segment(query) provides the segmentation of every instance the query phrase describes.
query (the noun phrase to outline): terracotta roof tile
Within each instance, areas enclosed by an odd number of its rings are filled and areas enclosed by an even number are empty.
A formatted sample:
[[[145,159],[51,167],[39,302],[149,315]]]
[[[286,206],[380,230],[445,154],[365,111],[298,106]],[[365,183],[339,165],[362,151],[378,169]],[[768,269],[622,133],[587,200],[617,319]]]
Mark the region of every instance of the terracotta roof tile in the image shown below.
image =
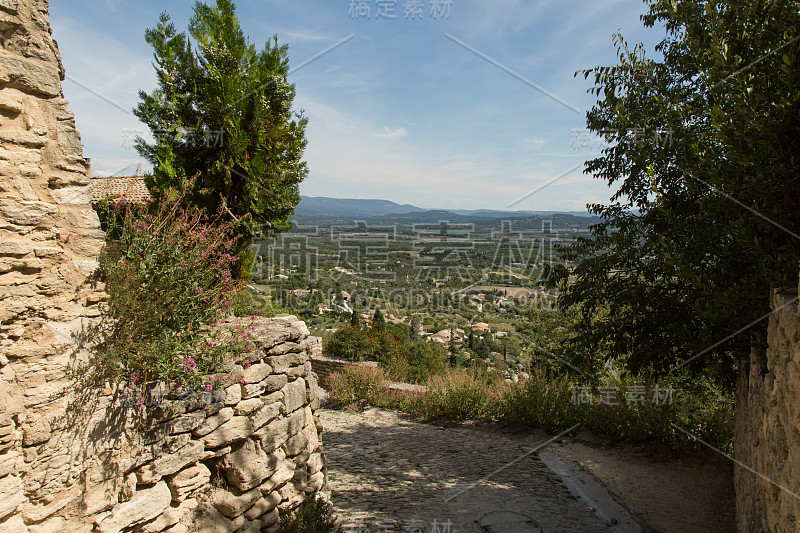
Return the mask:
[[[129,201],[136,202],[149,202],[152,198],[145,185],[143,177],[139,176],[121,176],[117,177],[93,177],[90,182],[89,186],[92,194],[92,201],[95,202],[108,198],[123,198]]]

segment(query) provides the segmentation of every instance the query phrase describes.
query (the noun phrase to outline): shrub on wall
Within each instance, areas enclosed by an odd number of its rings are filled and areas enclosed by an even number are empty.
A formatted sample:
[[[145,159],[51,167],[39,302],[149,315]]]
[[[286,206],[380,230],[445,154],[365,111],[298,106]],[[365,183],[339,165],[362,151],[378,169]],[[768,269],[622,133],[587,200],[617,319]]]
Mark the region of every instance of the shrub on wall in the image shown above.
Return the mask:
[[[420,382],[431,376],[443,373],[447,367],[446,361],[447,355],[443,347],[436,343],[425,340],[410,342],[407,331],[389,326],[383,332],[372,328],[367,329],[351,326],[345,326],[333,333],[324,343],[326,354],[352,361],[370,360],[379,362],[392,380]]]
[[[403,355],[408,364],[408,379],[413,382],[420,382],[431,376],[438,375],[444,373],[447,367],[447,353],[443,346],[435,342],[427,341],[418,341],[420,342],[409,343],[403,351]]]
[[[206,222],[199,209],[166,204],[156,208],[116,201],[106,204],[107,242],[101,255],[98,276],[105,284],[109,298],[100,323],[91,339],[94,355],[87,376],[115,382],[126,382],[138,385],[158,380],[183,388],[214,387],[208,376],[218,372],[236,350],[235,344],[240,337],[227,334],[224,339],[210,325],[229,313],[239,286],[230,273],[236,258],[230,252],[233,246],[231,224]]]
[[[352,361],[356,361],[371,360],[374,355],[374,351],[373,346],[370,340],[370,331],[361,329],[353,326],[346,326],[341,328],[332,334],[325,344],[325,349],[328,355]]]

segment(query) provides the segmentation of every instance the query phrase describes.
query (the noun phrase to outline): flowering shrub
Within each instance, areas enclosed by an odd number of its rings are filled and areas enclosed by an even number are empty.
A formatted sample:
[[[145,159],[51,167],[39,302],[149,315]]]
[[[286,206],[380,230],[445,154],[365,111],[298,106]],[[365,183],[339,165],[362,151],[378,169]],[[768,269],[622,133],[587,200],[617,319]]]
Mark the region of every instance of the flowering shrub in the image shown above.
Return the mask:
[[[533,369],[529,378],[515,384],[501,384],[493,398],[493,411],[498,420],[509,423],[542,426],[549,431],[560,431],[577,423],[584,406],[571,404],[571,387],[566,376],[556,377],[543,369]]]
[[[418,392],[410,393],[407,400],[408,412],[423,419],[460,421],[469,419],[484,418],[492,415],[487,409],[491,404],[487,401],[492,385],[484,379],[463,371],[450,371],[442,375],[430,377],[425,384],[428,389],[424,392]]]
[[[100,259],[99,277],[104,283],[110,298],[93,342],[95,355],[90,365],[95,378],[140,385],[159,380],[183,388],[213,388],[219,380],[210,379],[235,352],[238,336],[223,335],[208,326],[228,313],[239,288],[230,271],[237,258],[230,253],[233,245],[230,225],[205,222],[199,210],[182,208],[177,205],[163,205],[156,210],[123,202],[110,202],[104,206],[107,242]]]
[[[341,372],[334,373],[329,377],[330,399],[332,405],[339,408],[346,407],[362,399],[373,405],[385,406],[388,399],[388,387],[389,381],[382,369],[364,366],[352,366]]]
[[[379,407],[399,409],[422,419],[440,421],[460,421],[479,418],[492,419],[508,424],[543,428],[554,435],[577,424],[586,429],[615,441],[636,443],[654,442],[693,447],[699,446],[684,433],[673,428],[673,424],[690,432],[712,445],[726,451],[731,451],[733,435],[733,404],[731,399],[702,389],[677,393],[673,404],[657,404],[650,399],[634,405],[626,403],[619,397],[616,405],[597,403],[586,404],[573,401],[572,385],[566,376],[555,376],[542,369],[535,369],[529,378],[517,383],[509,383],[486,374],[463,369],[428,378],[425,391],[397,391],[389,395],[385,376],[379,369],[354,367],[332,377],[331,402],[337,408],[362,400]]]

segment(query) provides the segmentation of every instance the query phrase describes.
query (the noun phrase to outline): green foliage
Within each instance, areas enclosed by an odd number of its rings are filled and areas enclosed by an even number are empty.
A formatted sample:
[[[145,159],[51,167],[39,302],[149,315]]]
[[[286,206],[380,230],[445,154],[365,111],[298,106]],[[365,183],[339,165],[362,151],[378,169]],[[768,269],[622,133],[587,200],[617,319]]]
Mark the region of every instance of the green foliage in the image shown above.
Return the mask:
[[[153,175],[146,177],[147,187],[158,201],[173,201],[180,197],[188,204],[198,206],[211,216],[222,210],[228,219],[236,222],[235,252],[239,257],[235,274],[237,278],[248,278],[253,259],[249,244],[266,228],[277,230],[286,228],[299,198],[299,184],[308,173],[303,157],[307,119],[291,110],[296,88],[287,81],[289,67],[287,46],[278,44],[277,35],[259,51],[243,34],[232,0],[217,0],[215,7],[197,1],[189,25],[189,35],[178,33],[168,14],[163,12],[156,27],[146,31],[145,40],[153,48],[158,88],[149,94],[140,90],[140,102],[134,112],[150,129],[156,141],[152,144],[137,138],[136,148],[154,167]]]
[[[324,344],[325,353],[331,356],[353,361],[362,361],[367,360],[379,362],[394,380],[417,382],[444,371],[446,367],[446,355],[444,349],[437,344],[426,340],[410,341],[406,328],[396,328],[390,323],[383,332],[371,328],[367,329],[355,328],[351,326],[342,327],[331,335]]]
[[[495,412],[498,419],[507,423],[513,423],[531,426],[541,426],[550,431],[562,431],[580,421],[579,413],[585,406],[571,404],[571,386],[566,376],[558,377],[541,368],[532,370],[530,378],[516,385],[503,385],[490,397],[495,405]]]
[[[150,215],[147,207],[115,202],[104,207],[108,211],[107,243],[100,257],[99,278],[104,281],[109,298],[98,328],[89,340],[96,346],[89,370],[89,378],[142,385],[158,379],[180,387],[196,388],[204,384],[213,386],[206,378],[220,370],[237,346],[233,340],[225,340],[207,327],[228,313],[239,287],[229,271],[237,258],[229,253],[233,247],[231,224],[205,224],[198,208],[183,209],[176,205],[163,204]]]
[[[325,351],[327,355],[353,361],[372,360],[375,354],[369,331],[357,327],[349,326],[345,326],[333,333],[329,338],[325,344]]]
[[[626,382],[611,383],[622,391],[611,400],[617,405],[610,405],[600,402],[584,403],[575,401],[575,383],[564,376],[559,378],[543,368],[534,369],[529,378],[516,383],[504,382],[497,373],[463,369],[428,378],[423,391],[389,391],[386,374],[375,368],[353,367],[332,377],[331,402],[336,407],[345,407],[362,400],[382,408],[399,409],[422,419],[440,422],[454,422],[480,418],[497,420],[506,424],[542,428],[554,435],[576,425],[616,442],[641,443],[663,443],[671,446],[700,448],[699,444],[670,424],[683,428],[715,447],[731,452],[733,439],[733,396],[716,388],[710,383],[676,383],[674,403],[656,402],[649,396],[640,403],[627,403],[624,398]]]
[[[735,334],[769,312],[769,287],[795,285],[800,252],[795,240],[800,228],[793,199],[800,196],[800,184],[796,172],[800,150],[800,70],[793,65],[800,52],[800,1],[767,3],[655,0],[643,20],[647,26],[664,23],[668,33],[657,49],[663,56],[656,61],[646,57],[642,46],[630,48],[620,35],[616,37],[620,63],[611,67],[598,67],[584,72],[595,84],[591,91],[600,98],[587,117],[587,126],[611,143],[599,158],[588,162],[585,170],[617,188],[610,205],[590,206],[603,220],[567,254],[567,259],[578,260],[573,285],[565,268],[559,274],[566,292],[562,303],[580,305],[581,319],[575,341],[584,348],[622,357],[631,371],[659,376],[702,352],[687,368],[708,373],[732,389],[736,355],[745,356],[753,345],[765,342],[766,321],[758,322],[744,335]]]
[[[435,342],[427,341],[421,341],[407,344],[403,352],[403,358],[408,362],[408,374],[407,379],[413,382],[419,382],[424,380],[431,376],[444,373],[447,367],[447,352],[441,345]]]
[[[330,399],[332,406],[341,408],[349,406],[359,400],[363,400],[373,405],[385,406],[388,398],[388,385],[389,381],[384,371],[380,368],[355,365],[341,372],[333,374],[329,377]]]
[[[371,325],[372,329],[378,332],[386,332],[386,322],[384,317],[380,309],[376,309],[374,313]]]
[[[359,317],[355,310],[353,310],[351,314],[350,325],[355,328],[359,328],[360,326],[360,322]]]
[[[256,316],[271,317],[283,311],[271,300],[250,290],[244,289],[236,293],[233,299],[233,306],[232,310],[235,316]]]
[[[303,503],[289,513],[281,516],[278,529],[279,533],[339,533],[344,530],[340,527],[336,527],[336,520],[333,514],[333,505],[317,497],[312,500]]]
[[[489,409],[491,405],[487,400],[487,395],[491,389],[492,383],[485,374],[475,372],[471,373],[456,371],[451,371],[442,375],[430,377],[424,384],[428,389],[424,392],[409,393],[406,410],[414,415],[427,420],[454,421],[483,418],[491,416]]]

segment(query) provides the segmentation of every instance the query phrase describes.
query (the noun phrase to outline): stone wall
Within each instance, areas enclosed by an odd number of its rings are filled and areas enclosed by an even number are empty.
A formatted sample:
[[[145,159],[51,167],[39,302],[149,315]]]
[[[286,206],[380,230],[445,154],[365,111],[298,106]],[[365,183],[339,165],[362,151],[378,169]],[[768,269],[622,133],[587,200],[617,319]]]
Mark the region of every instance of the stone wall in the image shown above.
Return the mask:
[[[312,360],[313,371],[317,374],[320,385],[329,386],[329,377],[333,374],[344,371],[348,367],[356,366],[357,363],[345,360],[322,355],[315,356]]]
[[[737,528],[742,533],[785,531],[797,531],[800,526],[800,318],[797,298],[798,292],[794,290],[775,290],[771,296],[772,314],[769,321],[767,350],[754,348],[748,361],[741,361],[737,387],[735,448],[735,482],[737,502]]]
[[[154,389],[143,420],[119,388],[80,390],[66,375],[76,358],[84,357],[74,338],[98,316],[105,295],[101,284],[86,283],[105,239],[90,201],[88,162],[60,87],[64,74],[56,44],[50,37],[47,0],[0,0],[0,531],[22,533],[112,531],[250,531],[274,529],[278,510],[290,508],[325,488],[325,473],[316,410],[316,378],[307,359],[319,351],[319,339],[309,337],[304,324],[289,316],[255,320],[251,326],[261,355],[239,357],[240,380],[219,393],[160,401]]]
[[[285,511],[320,493],[326,498],[327,478],[318,417],[317,381],[309,359],[320,339],[310,336],[304,323],[287,314],[272,318],[232,319],[222,327],[246,328],[254,345],[252,352],[241,354],[227,371],[233,383],[216,391],[187,393],[172,399],[165,387],[151,387],[142,406],[136,409],[136,395],[126,395],[126,389],[110,387],[96,394],[66,396],[72,407],[52,411],[19,430],[13,417],[8,419],[11,448],[0,458],[0,531],[92,531],[111,532],[128,531],[180,533],[190,531],[276,531],[279,511]]]
[[[113,490],[95,491],[89,502],[83,495],[83,507],[95,511],[109,509],[94,520],[100,532],[116,532],[126,529],[151,533],[166,531],[173,533],[191,531],[276,531],[279,511],[290,509],[323,490],[327,484],[325,465],[321,447],[321,427],[312,407],[316,405],[316,377],[310,370],[311,347],[319,340],[309,336],[304,323],[291,316],[284,316],[247,322],[257,349],[252,354],[241,358],[231,370],[238,381],[217,392],[194,393],[178,400],[152,401],[157,392],[152,390],[145,433],[136,433],[123,453],[117,453],[110,464],[118,465],[104,481]],[[117,500],[107,496],[116,492]]]
[[[83,287],[84,278],[94,270],[103,239],[97,216],[89,205],[88,175],[79,135],[60,88],[64,73],[56,45],[50,36],[47,1],[21,0],[0,0],[0,520],[21,522],[20,509],[25,503],[29,520],[37,519],[43,504],[62,505],[61,493],[76,483],[78,466],[72,464],[70,454],[63,451],[66,443],[53,439],[64,426],[66,382],[63,375],[72,355],[72,334],[80,330],[86,319],[98,314],[97,305],[102,296],[99,288]],[[24,531],[24,527],[3,523],[0,530]]]

